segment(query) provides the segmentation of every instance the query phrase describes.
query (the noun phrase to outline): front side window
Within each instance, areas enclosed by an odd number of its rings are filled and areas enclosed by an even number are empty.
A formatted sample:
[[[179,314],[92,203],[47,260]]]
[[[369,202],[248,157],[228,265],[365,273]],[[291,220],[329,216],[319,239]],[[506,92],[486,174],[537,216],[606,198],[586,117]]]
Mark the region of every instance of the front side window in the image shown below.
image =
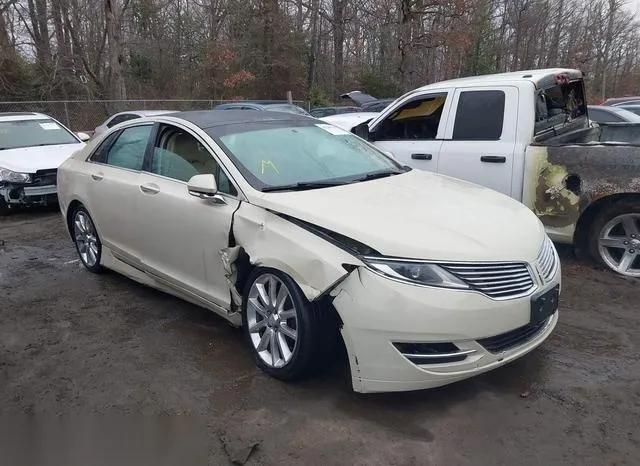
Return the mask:
[[[375,132],[374,139],[378,141],[403,140],[432,140],[436,139],[439,126],[447,95],[446,93],[439,93],[421,97],[404,104],[399,109],[392,113],[376,128]],[[375,111],[368,108],[366,111]]]
[[[384,174],[390,175],[404,172],[402,167],[369,144],[349,132],[327,124],[317,124],[313,122],[274,121],[221,126],[208,130],[242,173],[251,185],[260,190],[273,190],[284,186],[326,183],[341,184],[362,181],[369,176]]]
[[[106,157],[102,162],[112,166],[138,171],[142,169],[145,152],[152,129],[152,125],[144,125],[127,128],[121,131],[119,136],[106,153]]]
[[[228,177],[206,147],[201,144],[194,136],[184,130],[168,125],[161,125],[153,151],[151,173],[187,183],[194,176],[200,174],[211,174],[215,175],[219,191],[228,194],[237,195],[237,191],[230,181]]]
[[[473,140],[477,141],[488,140],[499,140],[502,134],[504,120],[505,100],[505,92],[498,90],[483,90],[481,91],[466,91],[461,93],[458,102],[453,133],[453,140]]]
[[[27,147],[56,145],[67,144],[78,144],[79,142],[70,132],[52,119],[35,119],[33,120],[24,120],[6,121],[0,122],[0,150],[13,149]]]

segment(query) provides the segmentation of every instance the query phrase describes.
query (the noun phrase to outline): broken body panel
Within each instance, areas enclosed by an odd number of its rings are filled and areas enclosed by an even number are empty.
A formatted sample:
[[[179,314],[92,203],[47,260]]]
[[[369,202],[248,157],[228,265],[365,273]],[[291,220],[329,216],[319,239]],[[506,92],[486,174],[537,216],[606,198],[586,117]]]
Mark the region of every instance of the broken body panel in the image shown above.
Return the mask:
[[[617,195],[640,193],[640,136],[640,125],[628,124],[616,124],[576,131],[548,141],[528,146],[525,155],[525,168],[523,198],[523,203],[532,209],[540,219],[553,239],[558,242],[573,243],[579,219],[588,208],[596,203]]]

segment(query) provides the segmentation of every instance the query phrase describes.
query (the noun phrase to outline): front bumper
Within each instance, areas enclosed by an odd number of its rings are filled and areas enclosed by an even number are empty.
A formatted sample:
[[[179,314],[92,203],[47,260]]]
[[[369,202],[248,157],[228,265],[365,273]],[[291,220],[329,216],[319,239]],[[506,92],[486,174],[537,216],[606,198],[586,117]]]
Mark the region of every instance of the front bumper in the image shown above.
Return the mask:
[[[349,356],[354,390],[358,392],[380,392],[413,390],[437,387],[468,378],[499,367],[524,355],[539,345],[551,334],[558,320],[557,311],[542,324],[529,332],[520,332],[524,337],[502,351],[480,340],[504,335],[512,335],[516,329],[526,329],[530,321],[531,309],[531,296],[508,300],[494,300],[479,293],[413,285],[389,280],[363,267],[352,272],[332,293],[335,297],[333,303],[343,322],[342,333]],[[452,343],[465,355],[460,361],[424,364],[411,362],[409,358],[403,355],[394,343]],[[560,284],[560,267],[548,284],[538,286],[534,296]]]
[[[41,170],[32,175],[33,182],[29,183],[20,183],[0,182],[0,200],[10,207],[31,206],[41,206],[57,203],[57,170]]]

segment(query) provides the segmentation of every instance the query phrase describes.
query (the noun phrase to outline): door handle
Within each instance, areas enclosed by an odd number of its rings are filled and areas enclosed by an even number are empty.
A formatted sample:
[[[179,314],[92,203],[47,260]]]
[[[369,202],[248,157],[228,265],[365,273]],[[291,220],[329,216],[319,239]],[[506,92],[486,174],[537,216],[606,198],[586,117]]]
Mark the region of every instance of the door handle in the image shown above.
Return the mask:
[[[99,181],[103,179],[104,177],[104,175],[100,173],[93,173],[92,175],[91,173],[91,178],[96,181]]]
[[[491,163],[506,163],[506,157],[504,156],[481,156],[480,160],[482,161],[480,162]]]
[[[416,160],[432,160],[433,156],[432,154],[416,153],[412,154],[411,155],[411,159]]]
[[[147,184],[149,185],[140,185],[139,187],[142,192],[148,194],[156,194],[160,192],[160,189],[156,186],[152,184]]]

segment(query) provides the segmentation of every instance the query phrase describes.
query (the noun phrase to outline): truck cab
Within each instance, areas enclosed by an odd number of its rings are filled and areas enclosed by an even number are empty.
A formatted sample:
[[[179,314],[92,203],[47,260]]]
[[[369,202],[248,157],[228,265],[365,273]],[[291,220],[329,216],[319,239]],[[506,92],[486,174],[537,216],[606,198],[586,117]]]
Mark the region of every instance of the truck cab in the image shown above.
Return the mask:
[[[621,274],[640,277],[640,247],[640,218],[640,126],[631,124],[595,125],[589,121],[582,71],[556,68],[479,76],[440,82],[413,90],[398,99],[377,116],[348,128],[381,149],[393,154],[398,161],[413,168],[428,170],[488,187],[523,202],[537,214],[554,241],[578,245],[602,264]],[[350,114],[356,123],[358,114]]]

